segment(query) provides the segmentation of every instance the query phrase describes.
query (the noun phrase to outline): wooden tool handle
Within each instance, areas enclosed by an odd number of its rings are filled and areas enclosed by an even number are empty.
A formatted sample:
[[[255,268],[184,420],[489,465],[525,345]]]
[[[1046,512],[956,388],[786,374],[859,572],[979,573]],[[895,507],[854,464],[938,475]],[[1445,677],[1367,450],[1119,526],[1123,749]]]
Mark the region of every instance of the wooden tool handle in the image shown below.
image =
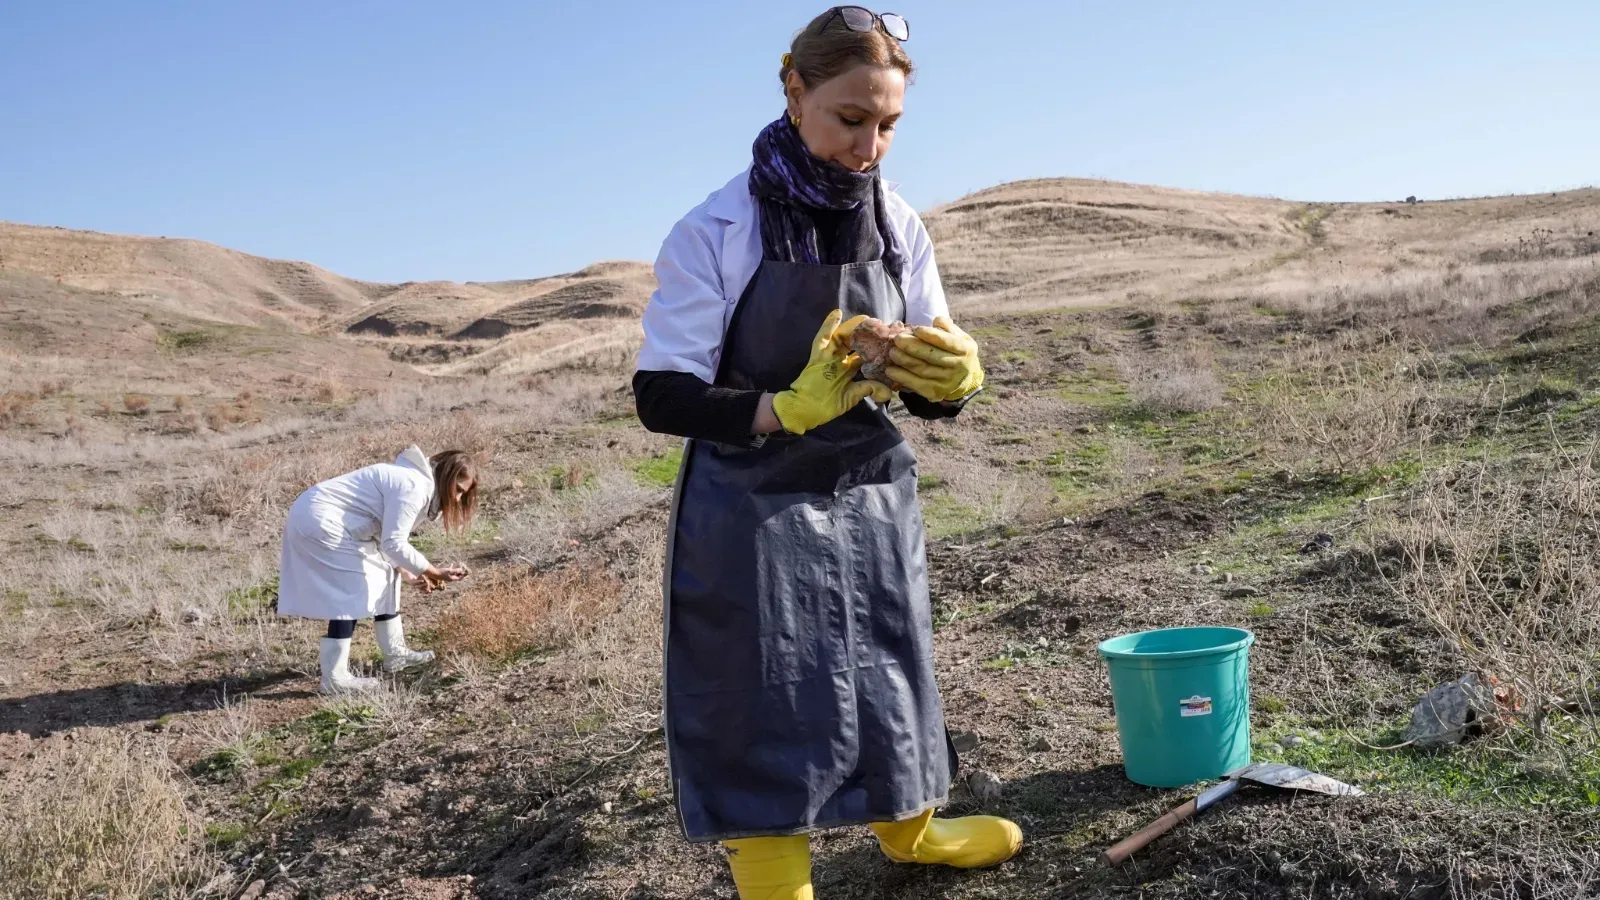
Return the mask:
[[[1239,789],[1240,783],[1237,778],[1229,778],[1162,816],[1140,831],[1115,845],[1101,854],[1101,862],[1108,867],[1120,864],[1133,854],[1173,828],[1182,821],[1230,796]]]
[[[1166,813],[1140,831],[1124,839],[1101,854],[1101,862],[1107,866],[1117,865],[1195,813],[1197,809],[1197,800],[1191,799],[1180,806]]]

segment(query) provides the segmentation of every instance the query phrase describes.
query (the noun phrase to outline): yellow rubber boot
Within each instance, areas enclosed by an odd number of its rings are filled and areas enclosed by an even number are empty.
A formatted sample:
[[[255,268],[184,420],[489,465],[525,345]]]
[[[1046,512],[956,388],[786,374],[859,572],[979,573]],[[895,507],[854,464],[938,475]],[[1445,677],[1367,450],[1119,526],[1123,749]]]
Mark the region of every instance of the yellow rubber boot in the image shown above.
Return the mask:
[[[978,868],[996,865],[1013,857],[1022,848],[1023,836],[1019,826],[1005,819],[992,816],[973,816],[950,819],[936,819],[930,810],[915,818],[897,823],[874,823],[869,825],[879,840],[881,849],[891,860],[904,863],[941,864],[964,868]]]
[[[731,840],[723,843],[740,900],[813,900],[809,843],[806,834],[787,837],[768,837]]]

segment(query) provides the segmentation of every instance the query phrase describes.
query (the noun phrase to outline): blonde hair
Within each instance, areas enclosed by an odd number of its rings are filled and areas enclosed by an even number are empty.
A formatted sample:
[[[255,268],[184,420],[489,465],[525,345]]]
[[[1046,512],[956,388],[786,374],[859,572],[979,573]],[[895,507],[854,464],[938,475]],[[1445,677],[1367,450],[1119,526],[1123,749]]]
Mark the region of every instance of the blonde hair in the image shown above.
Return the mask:
[[[789,53],[785,55],[779,74],[780,80],[786,84],[790,72],[797,72],[806,86],[813,88],[838,76],[858,65],[864,64],[882,68],[898,68],[910,81],[916,69],[900,42],[886,33],[879,24],[866,33],[850,30],[841,16],[835,16],[831,8],[816,18],[793,38]]]

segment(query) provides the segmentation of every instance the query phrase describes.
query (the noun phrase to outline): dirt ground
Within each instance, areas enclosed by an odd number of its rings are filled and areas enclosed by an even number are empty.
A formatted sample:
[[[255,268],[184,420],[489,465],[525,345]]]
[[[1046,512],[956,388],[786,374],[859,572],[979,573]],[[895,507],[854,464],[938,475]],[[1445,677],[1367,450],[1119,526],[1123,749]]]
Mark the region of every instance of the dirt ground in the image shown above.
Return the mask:
[[[954,423],[898,420],[920,456],[940,683],[963,763],[950,814],[982,811],[1014,818],[1028,839],[1022,856],[994,870],[963,872],[891,864],[861,828],[814,837],[816,896],[839,900],[892,898],[1592,896],[1600,886],[1600,742],[1575,718],[1552,764],[1510,736],[1448,751],[1387,750],[1420,693],[1477,665],[1484,642],[1450,632],[1411,579],[1431,577],[1402,548],[1417,513],[1472,474],[1504,486],[1577,466],[1600,409],[1600,255],[1584,235],[1600,223],[1589,192],[1540,212],[1572,219],[1558,234],[1521,232],[1496,216],[1522,201],[1482,201],[1450,240],[1450,205],[1332,208],[1309,219],[1305,205],[1197,200],[1184,232],[1136,196],[1076,198],[1161,224],[1163,239],[1211,248],[1183,296],[1037,299],[1049,271],[1003,297],[973,292],[957,314],[984,347],[990,388]],[[644,432],[632,415],[625,369],[575,361],[529,379],[411,372],[388,351],[332,334],[292,340],[242,325],[230,344],[191,347],[147,375],[209,384],[207,408],[247,410],[234,422],[165,434],[158,423],[192,387],[147,391],[156,408],[94,410],[92,396],[118,397],[123,374],[97,382],[93,360],[66,359],[14,374],[8,390],[34,397],[5,422],[0,542],[13,564],[0,572],[0,792],[28,829],[0,827],[0,849],[28,847],[88,873],[79,844],[41,839],[71,797],[129,806],[144,793],[103,798],[74,778],[84,754],[154,752],[160,790],[180,799],[182,826],[129,838],[125,856],[192,854],[193,863],[146,894],[240,898],[697,898],[734,896],[718,850],[684,843],[677,832],[660,731],[659,573],[676,441]],[[368,699],[330,701],[315,694],[316,625],[272,615],[281,514],[300,488],[415,443],[488,453],[485,509],[470,535],[418,534],[430,556],[469,563],[475,576],[440,595],[404,599],[412,645],[439,650],[440,662]],[[1250,628],[1254,756],[1312,766],[1368,790],[1359,800],[1247,790],[1111,870],[1096,855],[1192,793],[1142,788],[1125,779],[1099,641],[1141,629],[1202,624]],[[950,267],[972,284],[1016,235],[1013,220],[962,225],[946,211],[935,236],[991,235]],[[1043,213],[1059,196],[1002,194],[965,200],[968,220],[1033,203],[1021,221],[1070,233],[1087,214]],[[1371,257],[1378,225],[1419,229],[1376,276],[1331,277],[1317,254]],[[36,280],[6,296],[12,352],[21,360],[30,304],[81,302],[82,296]],[[1203,296],[1206,273],[1249,268],[1252,286]],[[140,896],[85,878],[53,896]],[[999,795],[979,798],[966,781],[976,772],[999,780]],[[1230,221],[1253,241],[1195,236]],[[370,628],[360,628],[354,657],[375,661]],[[1574,672],[1591,673],[1599,643],[1574,656]],[[348,366],[328,392],[313,380],[332,365]],[[282,339],[285,356],[249,352]],[[472,634],[508,635],[493,648]]]

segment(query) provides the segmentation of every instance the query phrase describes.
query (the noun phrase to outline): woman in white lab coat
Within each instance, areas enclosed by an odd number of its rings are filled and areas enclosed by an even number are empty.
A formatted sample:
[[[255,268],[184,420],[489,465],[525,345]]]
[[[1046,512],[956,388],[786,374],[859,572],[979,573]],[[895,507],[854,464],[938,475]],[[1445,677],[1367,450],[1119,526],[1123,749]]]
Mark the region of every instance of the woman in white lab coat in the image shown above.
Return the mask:
[[[304,492],[289,510],[282,545],[278,607],[279,614],[327,620],[328,630],[320,645],[321,688],[326,693],[370,691],[379,685],[377,679],[352,677],[348,665],[355,620],[372,617],[385,671],[396,672],[429,662],[433,652],[407,648],[398,607],[402,580],[426,592],[466,577],[465,567],[438,569],[408,541],[419,518],[442,519],[443,528],[452,531],[469,525],[476,511],[479,482],[471,455],[461,451],[447,451],[430,458],[414,445],[401,453],[395,462],[372,465],[318,484]]]
[[[899,862],[975,867],[998,864],[1018,852],[1023,836],[1015,824],[994,816],[936,819],[957,768],[933,671],[933,634],[915,455],[888,415],[891,386],[857,378],[862,360],[848,351],[848,335],[866,317],[918,326],[896,341],[887,371],[909,413],[925,419],[953,418],[983,384],[976,343],[949,319],[929,236],[916,214],[877,171],[900,117],[911,62],[900,45],[910,34],[904,18],[851,6],[827,10],[796,37],[779,73],[789,108],[756,137],[752,165],[683,218],[662,245],[634,386],[640,418],[647,428],[688,438],[669,526],[665,602],[665,719],[668,760],[681,829],[690,842],[722,841],[743,900],[811,900],[809,831],[849,825],[869,825],[887,856]]]

